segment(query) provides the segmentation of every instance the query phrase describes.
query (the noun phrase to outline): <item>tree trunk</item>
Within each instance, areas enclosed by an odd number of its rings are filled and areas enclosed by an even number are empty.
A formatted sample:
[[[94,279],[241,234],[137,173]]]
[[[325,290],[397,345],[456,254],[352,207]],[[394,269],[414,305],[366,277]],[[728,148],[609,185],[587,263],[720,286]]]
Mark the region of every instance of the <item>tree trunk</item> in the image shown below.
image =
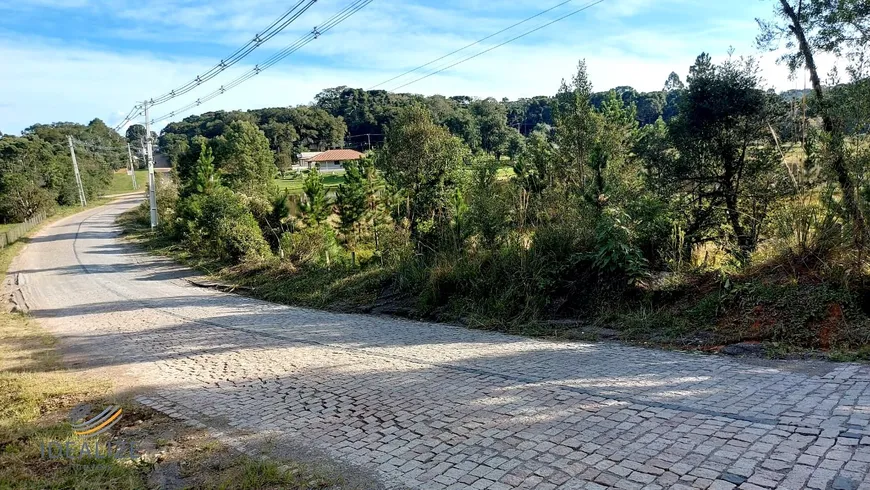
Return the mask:
[[[863,214],[857,201],[856,189],[853,180],[849,174],[845,162],[844,136],[840,127],[835,124],[826,101],[812,50],[807,40],[803,27],[797,14],[787,0],[780,0],[784,11],[792,22],[790,29],[798,40],[799,48],[805,59],[806,68],[810,71],[810,77],[814,92],[820,104],[824,130],[830,134],[833,159],[831,166],[837,177],[839,185],[843,194],[843,203],[846,210],[853,222],[854,232],[854,240],[859,247],[863,245],[865,224]]]

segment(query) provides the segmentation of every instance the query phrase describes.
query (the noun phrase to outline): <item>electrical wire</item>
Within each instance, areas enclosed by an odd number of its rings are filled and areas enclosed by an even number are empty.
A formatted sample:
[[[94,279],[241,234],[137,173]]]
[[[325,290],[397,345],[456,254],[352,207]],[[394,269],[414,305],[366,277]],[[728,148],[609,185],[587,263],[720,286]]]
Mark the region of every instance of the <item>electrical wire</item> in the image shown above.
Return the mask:
[[[464,46],[456,50],[396,76],[371,87],[367,90],[372,90],[376,88],[408,75],[458,53],[512,29],[565,5],[572,2],[574,0],[566,0],[545,10],[539,12],[516,23],[501,30]]]
[[[260,46],[282,31],[310,8],[318,0],[301,0],[289,9],[264,30],[256,34],[252,40],[222,60],[216,65],[187,83],[158,97],[149,100],[149,106],[159,105],[189,92],[223,72],[243,59]],[[115,127],[116,131],[132,120],[138,110],[143,108],[138,103],[125,118],[123,122]]]
[[[494,46],[446,66],[406,83],[392,89],[389,91],[395,91],[413,84],[473,59],[526,36],[565,19],[584,11],[599,4],[606,0],[597,0],[571,12],[507,40]]]
[[[82,141],[72,137],[73,144],[77,146],[85,149],[91,151],[120,151],[127,152],[127,146],[108,146],[100,144]]]
[[[271,56],[241,76],[222,86],[217,90],[189,104],[179,108],[163,116],[151,120],[152,125],[172,118],[179,114],[205,103],[219,96],[261,73],[329,31],[362,9],[375,0],[356,0],[325,21],[323,25],[316,27],[310,32]]]

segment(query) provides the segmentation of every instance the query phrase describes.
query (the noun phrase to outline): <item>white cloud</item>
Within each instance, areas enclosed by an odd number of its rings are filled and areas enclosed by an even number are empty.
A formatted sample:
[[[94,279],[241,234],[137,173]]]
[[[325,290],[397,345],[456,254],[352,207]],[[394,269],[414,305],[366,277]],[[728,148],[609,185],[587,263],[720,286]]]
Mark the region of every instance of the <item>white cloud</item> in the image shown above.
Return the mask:
[[[672,70],[684,77],[697,55],[704,49],[720,61],[733,43],[739,55],[756,54],[752,44],[755,26],[747,20],[717,19],[705,24],[659,30],[655,25],[626,29],[618,18],[600,22],[600,16],[580,15],[401,90],[429,94],[486,96],[514,98],[554,94],[562,78],[571,77],[579,58],[585,58],[596,91],[627,84],[641,91],[659,90]],[[472,8],[453,19],[453,12],[386,0],[377,2],[275,67],[191,112],[293,105],[310,102],[321,89],[341,85],[367,88],[444,54],[515,22],[477,14]],[[217,57],[172,57],[143,52],[113,53],[103,48],[27,38],[0,38],[0,63],[5,69],[0,81],[0,130],[14,134],[33,123],[65,120],[86,122],[97,116],[114,126],[137,101],[167,92],[214,65]],[[213,2],[206,8],[190,9],[189,1],[145,2],[148,18],[157,18],[158,32],[169,32],[184,25],[190,38],[202,32],[221,40],[237,36],[240,44],[251,34],[269,23],[258,11],[276,12],[287,7],[278,1]],[[322,7],[297,26],[244,60],[254,64],[294,39],[334,10]],[[554,13],[419,72],[379,88],[388,89],[491,46],[559,15]],[[158,117],[215,89],[252,67],[236,66],[200,90],[155,108],[153,116]],[[785,68],[773,64],[774,55],[768,54],[760,59],[768,83],[780,90],[795,88]],[[619,15],[636,15],[652,5],[651,0],[630,0]],[[100,9],[109,3],[105,0],[39,0],[57,5],[87,2],[86,8]],[[127,31],[125,38],[149,37],[153,34],[141,24]],[[132,19],[136,14],[133,2],[124,2],[117,8]],[[490,2],[477,2],[480,9],[495,10]],[[822,68],[827,71],[832,60],[822,58]],[[668,6],[679,6],[683,0],[668,0]],[[269,4],[272,10],[250,8]]]

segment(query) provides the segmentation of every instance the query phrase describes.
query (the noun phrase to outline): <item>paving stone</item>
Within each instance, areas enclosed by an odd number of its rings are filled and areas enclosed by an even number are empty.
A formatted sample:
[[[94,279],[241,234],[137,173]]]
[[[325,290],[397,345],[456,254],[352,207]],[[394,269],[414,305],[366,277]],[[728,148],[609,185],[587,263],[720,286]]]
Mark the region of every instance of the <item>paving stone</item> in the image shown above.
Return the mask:
[[[832,490],[854,490],[858,487],[859,483],[851,479],[843,477],[836,477],[833,481],[831,486]]]
[[[115,367],[143,404],[209,431],[225,443],[251,453],[257,449],[244,436],[269,432],[277,448],[302,447],[373,471],[385,481],[414,488],[593,488],[784,488],[853,489],[870,479],[870,416],[861,410],[870,404],[870,365],[838,364],[811,375],[796,369],[762,368],[731,358],[651,350],[612,343],[552,342],[384,317],[342,314],[282,306],[190,285],[178,279],[179,270],[119,242],[113,220],[129,202],[88,212],[48,228],[13,262],[9,272],[26,271],[21,290],[42,325],[64,338],[68,348],[92,365]]]

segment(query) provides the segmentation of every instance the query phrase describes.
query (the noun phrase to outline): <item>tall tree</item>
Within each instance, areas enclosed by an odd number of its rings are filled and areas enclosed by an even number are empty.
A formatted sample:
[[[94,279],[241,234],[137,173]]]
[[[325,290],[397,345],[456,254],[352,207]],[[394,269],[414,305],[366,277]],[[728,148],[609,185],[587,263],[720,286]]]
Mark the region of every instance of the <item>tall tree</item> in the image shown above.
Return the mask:
[[[364,160],[350,161],[344,165],[345,171],[344,182],[339,185],[336,195],[336,206],[340,220],[340,229],[350,247],[354,248],[360,237],[361,232],[360,225],[367,209],[366,180]]]
[[[215,140],[216,147],[215,161],[219,170],[228,186],[237,191],[256,194],[265,192],[275,175],[276,169],[267,137],[253,124],[247,121],[234,121],[228,125],[226,132]]]
[[[859,77],[865,72],[870,34],[870,10],[866,1],[856,0],[833,1],[827,0],[799,0],[796,5],[793,0],[776,0],[775,5],[775,14],[778,20],[768,21],[757,19],[761,32],[756,40],[759,47],[776,50],[785,39],[786,52],[779,60],[786,63],[792,73],[803,67],[808,70],[816,99],[819,104],[824,129],[829,135],[830,168],[834,173],[841,189],[844,207],[854,226],[855,240],[862,246],[865,238],[865,219],[858,199],[856,186],[846,164],[844,133],[831,108],[823,87],[816,62],[816,53],[844,54],[851,62],[849,69],[853,76]]]
[[[200,153],[195,166],[193,178],[187,188],[187,193],[194,193],[204,194],[209,193],[220,186],[220,177],[215,168],[213,152],[206,142],[202,142]]]
[[[585,60],[581,60],[578,64],[577,72],[569,83],[563,80],[557,96],[556,109],[556,141],[558,145],[560,156],[564,166],[561,170],[567,181],[576,189],[582,189],[586,184],[589,178],[587,167],[595,138],[595,122],[594,111],[591,101],[592,87],[587,75]]]
[[[133,146],[137,148],[142,140],[146,134],[146,129],[143,125],[139,124],[135,124],[128,127],[125,133],[127,142]]]
[[[714,65],[708,54],[701,54],[691,68],[679,115],[670,123],[669,134],[676,150],[675,159],[662,156],[648,163],[653,166],[651,174],[659,177],[661,189],[677,211],[685,216],[687,240],[693,243],[702,242],[720,234],[724,223],[730,227],[730,236],[737,245],[736,254],[744,257],[755,248],[757,224],[762,221],[763,215],[750,211],[749,200],[756,194],[772,194],[774,189],[765,185],[765,176],[771,172],[776,161],[767,124],[774,116],[774,108],[767,93],[761,89],[757,66],[753,61],[730,59],[720,65]]]
[[[437,230],[450,222],[452,215],[450,203],[460,179],[464,160],[469,150],[444,128],[434,123],[428,110],[419,104],[401,110],[387,133],[386,143],[377,163],[388,183],[405,194],[405,216],[409,222],[412,236],[418,240],[427,232]]]
[[[626,168],[630,162],[630,155],[638,136],[638,124],[635,104],[627,105],[615,91],[611,91],[596,115],[596,132],[589,163],[594,176],[594,185],[591,193],[587,193],[600,207],[613,197],[621,194],[631,178],[627,174],[636,174],[633,169]]]
[[[313,169],[307,173],[303,186],[304,199],[301,204],[301,210],[306,223],[310,226],[317,226],[329,217],[330,211],[323,182],[322,177],[318,169]]]
[[[493,154],[498,158],[506,151],[508,142],[510,135],[507,125],[507,113],[504,105],[491,98],[475,101],[470,105],[470,109],[478,124],[481,141],[481,148],[485,151]]]

